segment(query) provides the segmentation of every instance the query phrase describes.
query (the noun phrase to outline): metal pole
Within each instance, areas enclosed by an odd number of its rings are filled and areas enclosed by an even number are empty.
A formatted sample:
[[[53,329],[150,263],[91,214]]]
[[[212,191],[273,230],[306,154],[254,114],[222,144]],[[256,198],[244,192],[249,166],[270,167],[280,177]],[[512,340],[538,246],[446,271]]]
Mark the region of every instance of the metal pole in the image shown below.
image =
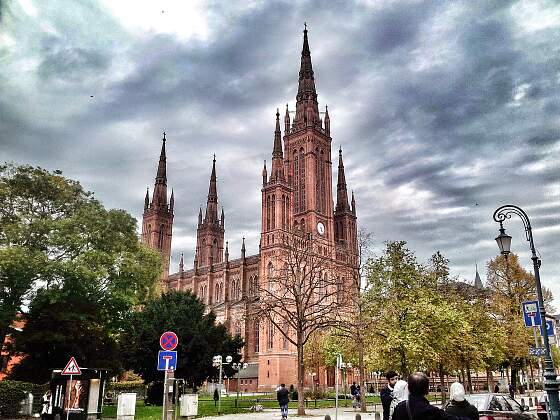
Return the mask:
[[[70,408],[70,401],[72,385],[72,375],[70,375],[70,381],[69,379],[70,384],[69,385],[68,396],[67,401],[68,399],[67,413],[66,420],[70,419],[69,418]]]
[[[166,420],[166,403],[167,397],[166,393],[167,389],[166,390],[167,384],[167,378],[169,363],[169,359],[165,359],[165,371],[164,375],[163,394],[163,405],[162,420]]]
[[[337,355],[336,363],[335,378],[335,420],[338,420],[338,388],[339,370],[339,366],[341,362],[341,355]]]
[[[237,387],[236,404],[236,409],[238,410],[239,393],[240,385],[239,372],[240,374],[240,367],[237,371]]]
[[[218,404],[218,415],[222,414],[221,413],[221,395],[222,377],[222,363],[220,360],[219,373],[219,380],[218,397],[219,395]]]
[[[497,209],[494,214],[494,220],[502,225],[506,218],[511,218],[511,214],[516,214],[521,218],[524,224],[526,233],[526,237],[530,244],[534,271],[537,296],[541,318],[541,323],[546,323],[546,313],[543,298],[539,270],[541,262],[536,253],[535,249],[530,221],[526,213],[519,207],[512,205],[506,205]],[[547,407],[549,411],[549,420],[559,420],[560,416],[559,409],[559,384],[556,378],[556,374],[552,358],[549,340],[545,329],[542,335],[545,349],[544,366],[545,364],[544,377],[545,377],[544,386],[547,393],[548,401]]]

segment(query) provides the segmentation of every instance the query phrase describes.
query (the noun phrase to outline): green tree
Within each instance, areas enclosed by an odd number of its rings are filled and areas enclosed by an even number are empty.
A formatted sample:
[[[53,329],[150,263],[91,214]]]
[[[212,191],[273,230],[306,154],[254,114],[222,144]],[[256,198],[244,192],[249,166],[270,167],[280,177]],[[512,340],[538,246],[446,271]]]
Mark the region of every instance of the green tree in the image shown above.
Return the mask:
[[[528,349],[535,343],[531,329],[524,326],[522,310],[522,302],[529,300],[536,300],[535,280],[533,275],[521,267],[518,258],[515,254],[509,254],[507,258],[501,255],[488,263],[488,285],[491,294],[490,309],[495,319],[496,324],[504,331],[506,339],[504,344],[505,360],[511,370],[511,383],[516,386],[517,372],[526,366],[528,357]],[[547,306],[552,296],[549,290],[543,288],[543,297]]]
[[[176,377],[184,378],[191,388],[199,387],[208,377],[216,376],[216,370],[212,365],[213,355],[232,356],[235,363],[241,360],[239,352],[245,343],[239,336],[232,337],[224,325],[217,324],[214,312],[205,313],[205,305],[195,296],[188,292],[170,291],[147,302],[144,308],[131,314],[127,328],[121,338],[124,366],[140,374],[146,383],[163,381],[163,372],[158,372],[155,368],[159,347],[159,338],[164,331],[173,331],[178,335],[179,343],[176,349],[178,353],[178,361],[175,373]],[[230,377],[233,373],[227,366],[225,372]]]
[[[69,302],[69,308],[75,304],[74,294],[80,293],[80,302],[91,302],[90,309],[96,307],[97,314],[89,313],[89,320],[94,320],[110,334],[116,334],[122,326],[123,317],[131,307],[140,303],[156,291],[156,281],[161,271],[161,257],[155,252],[141,245],[138,240],[135,219],[122,210],[108,210],[77,182],[63,177],[59,171],[50,172],[37,167],[7,165],[0,165],[0,308],[0,340],[4,340],[7,329],[26,299],[35,310],[31,316],[42,317],[40,307],[48,311],[49,306],[45,301],[53,303]],[[42,336],[27,337],[26,328],[18,337],[20,342],[35,343],[37,347],[16,347],[16,351],[26,352],[29,359],[31,352],[36,360],[49,361],[47,346],[36,340]],[[34,294],[42,290],[40,300],[34,306]],[[87,340],[80,343],[87,346]]]

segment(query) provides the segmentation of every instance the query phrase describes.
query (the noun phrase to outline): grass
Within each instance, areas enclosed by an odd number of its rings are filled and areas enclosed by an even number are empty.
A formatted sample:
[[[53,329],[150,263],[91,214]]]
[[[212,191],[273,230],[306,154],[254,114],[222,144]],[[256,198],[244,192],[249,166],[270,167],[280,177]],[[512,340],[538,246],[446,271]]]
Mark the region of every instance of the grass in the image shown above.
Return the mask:
[[[229,397],[222,397],[221,406],[221,414],[242,413],[250,413],[249,408],[257,403],[261,405],[265,408],[279,409],[278,404],[274,395],[270,394],[257,397],[253,396],[240,396],[236,407],[235,400],[235,396]],[[140,420],[159,420],[162,416],[162,406],[145,406],[143,402],[138,401],[136,405],[135,419]],[[198,417],[214,416],[218,414],[218,407],[211,398],[199,396]],[[306,408],[333,408],[335,405],[335,400],[330,398],[328,399],[306,400]],[[103,406],[102,418],[116,418],[117,406]],[[380,404],[380,399],[377,397],[367,397],[367,405]],[[339,407],[351,406],[351,400],[339,399]],[[291,401],[288,408],[297,408],[297,401]]]

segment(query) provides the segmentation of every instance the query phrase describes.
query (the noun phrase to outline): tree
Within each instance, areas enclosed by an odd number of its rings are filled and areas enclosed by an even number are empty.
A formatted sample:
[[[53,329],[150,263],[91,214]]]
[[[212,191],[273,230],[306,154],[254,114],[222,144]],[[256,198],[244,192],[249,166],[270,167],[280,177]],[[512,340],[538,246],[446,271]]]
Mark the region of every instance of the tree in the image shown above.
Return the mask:
[[[524,326],[521,303],[528,300],[536,300],[535,280],[533,275],[522,268],[516,255],[510,253],[507,258],[501,255],[488,263],[488,285],[491,295],[490,308],[496,322],[505,333],[506,339],[504,346],[506,360],[511,370],[511,384],[516,387],[517,372],[524,367],[527,362],[529,348],[534,342],[530,329]],[[552,296],[549,290],[543,288],[543,297],[545,301],[545,306],[550,304]]]
[[[371,286],[366,271],[367,265],[370,259],[373,234],[362,227],[358,232],[357,240],[358,246],[358,269],[354,271],[353,286],[354,290],[350,293],[346,294],[347,302],[345,309],[346,315],[343,321],[339,323],[338,328],[332,331],[332,335],[342,337],[345,345],[347,355],[355,355],[358,362],[357,364],[360,374],[360,383],[361,389],[366,390],[365,352],[367,343],[371,341],[371,337],[374,330],[376,319],[371,316],[377,309],[375,301],[369,299],[367,292]],[[361,411],[366,413],[367,409],[366,404],[361,404]]]
[[[179,343],[176,349],[179,355],[175,375],[186,380],[190,388],[197,388],[209,377],[215,376],[217,371],[212,365],[212,355],[231,355],[234,362],[239,362],[241,358],[239,352],[245,343],[239,336],[230,336],[225,325],[217,324],[214,312],[205,313],[205,305],[194,295],[189,292],[169,291],[149,301],[142,309],[131,314],[127,324],[127,328],[121,338],[124,366],[140,374],[146,383],[163,381],[163,372],[158,372],[155,368],[157,354],[160,349],[159,338],[164,331],[173,331],[178,335]],[[234,373],[227,365],[224,372],[229,376]]]
[[[73,307],[75,293],[81,293],[80,302],[91,302],[90,310],[96,309],[96,322],[110,334],[116,334],[121,327],[124,314],[133,306],[139,304],[156,290],[156,281],[161,271],[161,257],[155,252],[141,245],[138,240],[135,219],[122,210],[108,210],[77,182],[64,178],[59,171],[52,172],[28,166],[0,165],[0,308],[0,339],[3,343],[8,328],[25,300],[30,300],[35,309],[33,316],[42,317],[39,308],[49,309],[45,302],[61,303],[69,299],[69,307]],[[28,355],[33,351],[36,361],[45,356],[44,362],[48,364],[48,348],[36,340],[42,336],[27,337],[25,328],[18,340],[37,344],[37,348],[24,348]],[[35,306],[33,301],[36,291],[42,291],[41,299]],[[24,347],[18,348],[16,340],[16,351],[23,351]],[[91,311],[89,321],[94,319]],[[87,346],[87,340],[80,344]],[[89,359],[82,362],[89,364]]]
[[[320,252],[319,244],[301,232],[295,231],[285,236],[282,251],[277,256],[275,268],[258,286],[259,298],[251,315],[256,318],[265,319],[289,342],[297,349],[297,373],[298,415],[304,415],[304,386],[305,370],[304,347],[316,331],[324,331],[340,322],[340,309],[344,307],[346,299],[343,293],[343,285],[328,273],[328,260]]]

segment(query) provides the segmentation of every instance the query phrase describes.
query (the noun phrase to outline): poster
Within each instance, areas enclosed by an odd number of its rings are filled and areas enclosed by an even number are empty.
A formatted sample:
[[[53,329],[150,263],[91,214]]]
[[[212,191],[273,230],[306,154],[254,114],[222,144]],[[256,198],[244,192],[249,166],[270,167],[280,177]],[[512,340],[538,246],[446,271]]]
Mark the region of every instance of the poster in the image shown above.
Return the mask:
[[[64,402],[64,411],[85,411],[88,397],[88,380],[68,380],[66,384],[66,392]]]

